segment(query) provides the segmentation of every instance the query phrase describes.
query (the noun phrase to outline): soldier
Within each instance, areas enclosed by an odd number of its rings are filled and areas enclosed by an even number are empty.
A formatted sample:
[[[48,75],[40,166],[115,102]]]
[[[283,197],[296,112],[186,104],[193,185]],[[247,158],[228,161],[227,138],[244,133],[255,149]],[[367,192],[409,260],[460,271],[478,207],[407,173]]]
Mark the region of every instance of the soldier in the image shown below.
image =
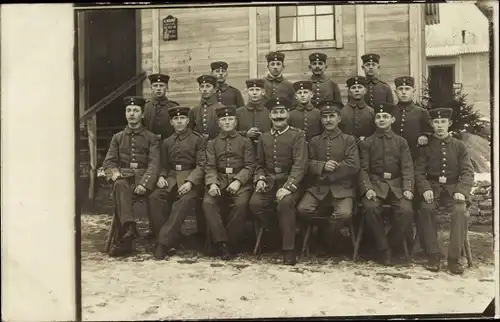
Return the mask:
[[[192,109],[190,115],[190,120],[195,131],[202,134],[205,139],[212,139],[218,134],[220,129],[217,123],[217,118],[215,112],[215,108],[222,106],[217,99],[217,95],[215,92],[215,88],[217,84],[217,81],[215,77],[211,75],[203,75],[197,78],[197,82],[199,83],[199,90],[201,94],[201,100],[200,104]]]
[[[126,109],[125,115],[128,123],[126,128],[113,136],[103,166],[107,179],[113,183],[113,198],[116,208],[116,213],[118,217],[119,233],[118,243],[112,246],[110,250],[110,256],[124,255],[130,253],[133,249],[133,241],[137,236],[135,217],[135,210],[141,208],[142,212],[146,208],[144,199],[154,190],[159,170],[159,140],[156,135],[144,128],[141,123],[143,116],[145,101],[142,97],[129,96],[123,99]]]
[[[440,261],[435,212],[438,205],[446,205],[451,212],[450,241],[448,249],[448,268],[452,274],[462,274],[464,270],[459,260],[464,243],[465,234],[467,227],[467,205],[470,201],[470,191],[473,185],[474,175],[473,168],[466,147],[463,142],[452,137],[448,131],[451,124],[452,109],[446,108],[436,108],[429,111],[434,132],[426,146],[420,148],[415,168],[418,191],[423,197],[419,213],[420,225],[424,235],[423,243],[428,257],[428,269],[437,272],[440,268]]]
[[[284,64],[285,54],[278,52],[271,52],[266,55],[268,73],[264,79],[264,103],[271,97],[284,97],[291,102],[292,107],[296,106],[295,96],[295,92],[292,83],[285,79],[282,74],[285,66]]]
[[[325,72],[328,67],[326,63],[327,59],[327,55],[323,53],[313,53],[309,55],[309,68],[312,73],[310,79],[313,83],[313,89],[312,87],[313,96],[311,101],[314,107],[318,108],[320,104],[326,101],[331,101],[335,102],[338,106],[343,106],[343,104],[339,87],[336,83],[327,77],[326,78]]]
[[[323,213],[318,208],[332,207],[331,222],[341,224],[333,226],[345,227],[351,218],[355,193],[355,184],[360,166],[358,150],[355,138],[351,135],[343,134],[337,126],[341,120],[340,115],[341,107],[338,102],[325,101],[319,106],[321,113],[321,121],[325,129],[321,135],[312,138],[308,145],[309,162],[307,170],[313,179],[297,207],[298,215],[305,218]]]
[[[168,87],[168,83],[170,78],[168,75],[160,74],[153,74],[148,76],[148,78],[151,83],[152,95],[152,99],[146,104],[144,116],[144,123],[147,129],[155,134],[159,134],[162,140],[168,137],[174,133],[174,131],[170,123],[170,120],[168,112],[168,108],[180,105],[176,102],[168,99],[167,95]]]
[[[261,134],[270,130],[271,128],[271,122],[269,118],[269,110],[263,105],[264,87],[264,80],[260,79],[250,79],[245,82],[248,90],[248,102],[245,107],[237,109],[237,129],[239,133],[251,139],[255,144],[257,141]]]
[[[158,236],[154,251],[154,258],[159,259],[166,259],[169,248],[174,245],[175,238],[178,234],[185,219],[193,210],[203,192],[203,186],[205,159],[205,141],[202,135],[188,128],[190,107],[171,107],[169,111],[172,125],[175,131],[173,135],[163,141],[161,149],[161,170],[156,189],[150,196],[150,205],[151,211],[157,213],[159,217],[166,210],[168,220],[162,226]],[[201,217],[203,215],[196,213]]]
[[[216,86],[217,99],[222,105],[229,106],[233,105],[239,107],[246,105],[240,91],[234,87],[227,84],[226,81],[228,74],[228,63],[221,61],[211,62],[212,75],[217,78],[217,88]]]
[[[298,129],[291,127],[287,123],[291,102],[284,97],[268,99],[266,106],[270,111],[270,118],[272,122],[272,129],[268,132],[262,134],[259,140],[256,162],[256,169],[254,177],[255,191],[252,196],[249,204],[250,210],[259,220],[264,227],[269,227],[269,220],[273,213],[273,205],[277,205],[277,215],[282,235],[282,248],[284,252],[284,265],[296,265],[295,241],[296,211],[295,207],[300,195],[298,190],[305,173],[308,160],[305,133]]]
[[[290,112],[290,116],[288,122],[290,126],[303,130],[306,134],[306,138],[308,142],[313,137],[320,134],[322,132],[322,128],[320,116],[320,111],[311,104],[312,90],[313,85],[311,81],[298,81],[293,84],[296,98],[298,104],[296,108]]]
[[[379,63],[380,61],[380,57],[378,54],[371,53],[361,56],[361,58],[363,63],[362,68],[365,74],[367,81],[366,85],[367,89],[365,100],[368,105],[374,107],[386,102],[390,103],[394,103],[393,91],[389,85],[378,78],[380,67]]]
[[[358,76],[347,79],[348,97],[348,104],[341,109],[341,118],[342,122],[339,126],[342,131],[346,134],[352,135],[359,141],[361,141],[374,133],[376,127],[374,123],[375,113],[372,107],[367,105],[364,99],[366,91],[366,78]]]
[[[413,164],[410,151],[406,140],[392,131],[391,127],[395,120],[392,114],[395,105],[388,103],[384,103],[376,107],[375,123],[377,127],[376,133],[359,143],[361,167],[359,179],[363,205],[364,206],[367,226],[373,233],[382,264],[391,265],[391,249],[401,246],[410,226],[413,212],[412,207],[414,184],[414,175]],[[388,240],[385,231],[381,207],[384,202],[390,203],[393,213],[392,225]]]
[[[207,188],[203,200],[203,210],[213,240],[217,245],[224,260],[230,259],[233,253],[237,248],[240,239],[247,214],[248,203],[253,191],[252,180],[255,158],[252,143],[249,138],[244,137],[236,131],[236,106],[230,107],[219,107],[216,111],[221,131],[217,137],[208,142],[206,152],[205,184]],[[224,221],[221,215],[221,209],[229,211]]]

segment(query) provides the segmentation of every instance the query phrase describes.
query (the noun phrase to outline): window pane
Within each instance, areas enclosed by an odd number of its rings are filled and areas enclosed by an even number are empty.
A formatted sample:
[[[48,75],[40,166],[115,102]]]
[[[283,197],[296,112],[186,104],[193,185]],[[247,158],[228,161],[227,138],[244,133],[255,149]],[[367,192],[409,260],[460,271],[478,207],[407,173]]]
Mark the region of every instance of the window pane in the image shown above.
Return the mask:
[[[322,5],[320,6],[316,6],[316,13],[317,15],[322,14],[333,14],[333,5]]]
[[[298,21],[297,40],[300,41],[311,41],[315,40],[315,17],[300,17],[299,16]]]
[[[316,39],[319,40],[331,40],[335,38],[334,35],[334,24],[333,15],[330,15],[326,16],[317,16],[316,19]]]
[[[285,42],[291,42],[296,41],[296,18],[280,18],[279,21],[279,39],[278,41],[282,43]]]
[[[313,6],[297,6],[298,13],[299,17],[301,15],[314,15],[315,13],[315,7]]]
[[[279,17],[288,16],[296,16],[297,13],[296,6],[278,6],[278,11]]]

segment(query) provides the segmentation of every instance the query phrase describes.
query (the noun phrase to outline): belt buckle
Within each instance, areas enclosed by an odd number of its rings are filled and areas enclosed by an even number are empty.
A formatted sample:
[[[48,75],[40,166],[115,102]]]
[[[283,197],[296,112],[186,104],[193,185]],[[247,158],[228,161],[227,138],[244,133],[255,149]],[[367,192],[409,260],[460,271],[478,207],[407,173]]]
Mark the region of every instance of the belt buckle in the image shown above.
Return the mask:
[[[130,164],[130,168],[133,169],[137,169],[138,167],[138,163],[136,162],[131,162]]]
[[[447,178],[444,176],[440,176],[438,180],[439,182],[440,183],[445,184],[447,182]]]
[[[228,174],[232,174],[233,172],[233,168],[225,168],[225,173]]]
[[[204,139],[208,139],[209,135],[207,134],[202,134],[202,135]]]
[[[387,172],[384,172],[383,176],[385,180],[386,179],[390,179],[392,178],[392,174]]]
[[[176,165],[175,167],[176,171],[181,171],[182,169],[182,165]]]
[[[280,167],[275,167],[274,169],[275,173],[279,174],[280,173],[282,172],[282,168]]]

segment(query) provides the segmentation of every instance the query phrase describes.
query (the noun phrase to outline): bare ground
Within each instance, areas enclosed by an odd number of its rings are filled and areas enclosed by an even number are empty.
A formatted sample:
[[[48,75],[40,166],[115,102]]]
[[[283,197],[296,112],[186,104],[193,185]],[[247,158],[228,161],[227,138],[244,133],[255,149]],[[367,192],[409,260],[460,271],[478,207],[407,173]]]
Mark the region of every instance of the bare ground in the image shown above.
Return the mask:
[[[133,320],[286,317],[411,314],[462,313],[482,312],[494,297],[494,274],[493,237],[490,226],[471,227],[469,235],[475,263],[473,268],[469,269],[461,276],[450,275],[445,268],[439,273],[428,272],[421,266],[425,261],[416,257],[410,264],[386,268],[364,259],[354,263],[346,256],[313,256],[309,259],[303,259],[294,267],[281,265],[279,254],[273,253],[256,257],[245,254],[230,262],[224,262],[192,250],[182,250],[167,261],[155,262],[149,252],[149,242],[138,240],[136,255],[127,258],[115,259],[101,253],[111,217],[107,215],[82,215],[82,316],[84,320]],[[439,239],[443,250],[447,247],[448,233],[443,228]],[[139,227],[142,232],[146,224]]]

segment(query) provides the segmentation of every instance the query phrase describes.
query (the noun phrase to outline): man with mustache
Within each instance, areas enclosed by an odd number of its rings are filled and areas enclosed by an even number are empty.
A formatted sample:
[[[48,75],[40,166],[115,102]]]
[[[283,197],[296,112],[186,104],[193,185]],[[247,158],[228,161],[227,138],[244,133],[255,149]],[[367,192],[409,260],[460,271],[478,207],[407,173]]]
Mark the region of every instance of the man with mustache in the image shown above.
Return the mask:
[[[205,161],[205,149],[206,141],[201,135],[188,127],[190,107],[177,106],[169,109],[171,120],[175,133],[161,143],[161,170],[156,189],[150,196],[150,211],[155,214],[155,218],[167,218],[163,222],[157,238],[157,242],[153,254],[156,259],[167,259],[169,249],[174,246],[182,225],[188,215],[193,213],[196,204],[203,193],[203,185]],[[196,212],[198,222],[199,222],[203,215]],[[198,223],[198,231],[202,224]]]
[[[449,108],[435,108],[429,111],[432,121],[433,135],[429,137],[428,145],[420,148],[415,165],[415,174],[419,193],[424,198],[421,202],[419,215],[420,227],[424,236],[423,242],[428,259],[427,269],[436,272],[440,270],[440,254],[437,236],[436,209],[439,205],[445,205],[448,212],[451,212],[450,239],[447,258],[449,271],[454,274],[461,274],[465,271],[459,260],[462,252],[467,224],[467,205],[470,205],[470,193],[474,180],[474,174],[472,164],[466,146],[461,140],[450,137],[449,128],[452,123],[451,119],[453,110]]]
[[[322,129],[319,110],[311,104],[312,91],[313,83],[310,81],[298,81],[293,84],[295,92],[295,96],[298,103],[297,108],[290,112],[290,116],[288,122],[290,126],[303,130],[306,134],[306,140],[309,141],[313,137],[321,133]]]
[[[269,228],[272,214],[276,213],[281,230],[282,238],[282,248],[284,252],[284,265],[296,265],[295,244],[296,214],[295,206],[300,197],[299,188],[306,171],[308,157],[305,133],[301,130],[291,127],[287,123],[291,102],[282,96],[268,99],[266,106],[270,111],[270,118],[272,122],[272,129],[268,132],[262,134],[259,140],[256,161],[256,168],[254,178],[255,191],[250,200],[249,206],[250,210],[258,219],[264,227]],[[276,204],[276,212],[273,211]]]
[[[338,106],[343,106],[340,90],[338,84],[326,77],[325,72],[328,68],[327,63],[327,54],[316,52],[309,55],[309,66],[308,66],[312,73],[310,79],[313,83],[312,93],[313,95],[311,101],[314,107],[318,108],[320,104],[326,101],[334,101]]]
[[[363,63],[362,68],[365,74],[367,80],[366,87],[367,91],[366,93],[365,100],[368,105],[373,107],[385,102],[394,103],[394,98],[392,89],[389,85],[378,78],[380,70],[380,55],[373,53],[369,53],[361,56],[361,58]]]
[[[159,153],[159,140],[156,135],[146,129],[142,124],[145,101],[142,97],[130,96],[124,98],[125,110],[125,115],[128,123],[126,128],[112,137],[111,143],[103,164],[106,177],[113,185],[113,200],[115,204],[118,218],[118,242],[110,248],[110,256],[127,255],[133,251],[133,241],[137,236],[135,216],[138,211],[147,211],[147,196],[154,190],[159,171],[160,158]]]
[[[367,226],[373,233],[377,250],[379,251],[379,258],[383,265],[392,265],[391,249],[400,248],[410,227],[413,213],[412,206],[412,201],[414,197],[414,170],[410,151],[406,140],[392,131],[391,127],[395,120],[392,114],[395,107],[392,103],[383,103],[376,107],[375,123],[377,128],[374,134],[359,143],[361,167],[359,179],[363,205],[365,210],[365,219]],[[389,203],[393,211],[392,216],[392,223],[388,238],[385,233],[384,222],[382,216],[382,203]]]
[[[283,97],[290,101],[293,108],[296,104],[295,97],[295,92],[292,83],[283,77],[283,71],[285,67],[284,62],[285,54],[278,52],[271,52],[266,55],[268,73],[264,79],[264,103],[271,97]]]
[[[223,260],[228,260],[237,249],[241,236],[247,215],[248,203],[253,191],[252,180],[255,158],[252,143],[249,138],[243,136],[236,131],[236,106],[218,107],[216,112],[221,130],[217,137],[208,142],[206,149],[205,183],[206,189],[203,201],[203,211],[214,242],[218,247]],[[220,211],[224,210],[224,216]]]
[[[242,95],[240,91],[234,87],[227,84],[226,80],[228,75],[228,64],[223,61],[217,61],[211,63],[212,74],[217,80],[217,88],[216,86],[217,99],[222,105],[227,106],[232,106],[241,107],[245,105]]]

